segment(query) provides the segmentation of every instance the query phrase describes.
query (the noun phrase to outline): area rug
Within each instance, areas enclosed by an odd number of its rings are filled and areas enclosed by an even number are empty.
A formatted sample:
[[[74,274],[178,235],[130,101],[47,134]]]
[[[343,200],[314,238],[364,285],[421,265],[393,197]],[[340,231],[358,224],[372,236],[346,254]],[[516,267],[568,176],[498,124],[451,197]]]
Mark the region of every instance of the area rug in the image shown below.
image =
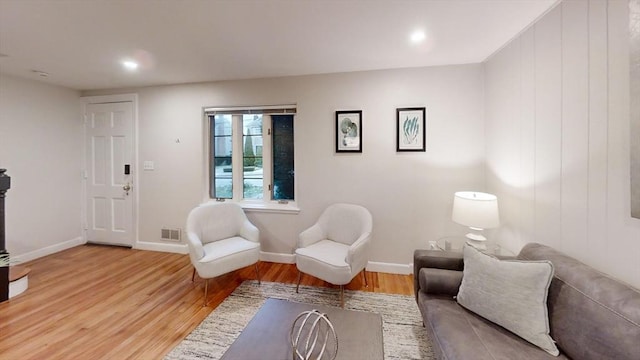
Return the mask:
[[[258,285],[256,281],[245,281],[226,299],[193,331],[164,358],[168,360],[220,359],[224,353],[268,298],[285,299],[303,303],[339,306],[339,289],[334,289],[305,286],[301,286],[299,293],[295,293],[295,285],[267,282]],[[395,295],[358,291],[345,290],[345,309],[371,312],[380,314],[383,320],[383,338],[385,359],[390,360],[423,359],[434,359],[430,341],[422,324],[422,319],[413,296]]]

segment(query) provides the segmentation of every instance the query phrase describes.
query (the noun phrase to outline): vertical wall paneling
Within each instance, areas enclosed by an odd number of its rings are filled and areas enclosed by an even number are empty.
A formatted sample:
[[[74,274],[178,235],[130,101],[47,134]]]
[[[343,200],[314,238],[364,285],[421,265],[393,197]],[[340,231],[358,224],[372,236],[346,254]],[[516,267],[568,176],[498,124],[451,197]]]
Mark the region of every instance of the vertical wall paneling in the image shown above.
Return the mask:
[[[533,26],[520,37],[520,54],[516,61],[521,62],[520,91],[520,97],[517,101],[520,105],[521,113],[520,120],[521,124],[520,143],[520,167],[522,183],[520,193],[522,234],[520,246],[535,240],[535,166],[536,158],[535,153],[536,135],[535,106],[536,101],[535,92],[535,30]]]
[[[606,239],[607,209],[607,125],[608,119],[607,106],[608,72],[607,65],[608,61],[607,44],[607,5],[605,1],[593,0],[589,2],[589,29],[588,33],[589,43],[589,77],[588,81],[589,95],[589,111],[588,115],[589,129],[588,172],[587,184],[588,188],[588,210],[587,241],[583,246],[590,250],[587,258],[595,263],[599,255],[605,253]]]
[[[518,212],[501,212],[501,219],[510,226],[509,231],[496,231],[498,242],[517,252],[521,243],[533,241],[550,245],[606,273],[640,288],[640,220],[630,217],[629,129],[630,123],[628,9],[626,0],[593,1],[564,1],[513,41],[519,48],[519,55],[513,53],[510,43],[486,62],[485,78],[485,103],[486,141],[488,148],[486,159],[494,173],[486,179],[488,190],[499,194],[511,192],[514,184],[506,179],[519,178],[517,196],[507,198],[509,208],[520,207]],[[514,103],[520,110],[519,127],[499,128],[505,121],[504,114],[513,111]],[[519,175],[514,175],[512,158],[498,155],[496,150],[520,152]],[[519,146],[512,147],[512,137],[520,138]],[[520,91],[512,91],[512,84],[520,82]]]
[[[563,2],[562,6],[562,89],[562,171],[561,175],[562,183],[562,249],[583,249],[581,245],[587,237],[587,200],[588,190],[586,181],[588,165],[588,55],[588,2]]]
[[[630,155],[631,197],[631,213],[634,218],[640,219],[640,101],[636,100],[640,98],[640,0],[629,0],[629,45],[630,97],[630,117]]]
[[[559,245],[561,241],[561,180],[562,104],[561,48],[562,40],[561,36],[562,8],[557,6],[535,25],[536,34],[535,39],[535,82],[536,112],[535,131],[536,135],[535,190],[536,201],[535,214],[535,222],[536,240],[543,243]]]
[[[493,120],[485,122],[485,133],[490,133],[498,135],[499,124],[500,120],[503,116],[497,112],[503,112],[504,108],[497,106],[496,101],[505,95],[501,92],[497,93],[496,91],[506,89],[506,85],[503,82],[507,72],[503,71],[502,64],[505,62],[500,59],[507,56],[502,52],[495,58],[493,62],[485,64],[484,69],[485,76],[488,76],[495,80],[492,84],[485,84],[484,92],[485,96],[485,104],[486,117]],[[500,173],[500,170],[494,168],[494,164],[500,161],[496,155],[493,145],[497,143],[489,141],[485,143],[485,154],[492,153],[491,160],[487,158],[485,175],[489,183],[498,181],[496,174]],[[499,206],[502,206],[504,200],[501,193],[494,193],[498,196]],[[501,217],[501,226],[497,232],[502,232],[505,227],[504,217]],[[495,233],[487,235],[498,236]]]
[[[608,184],[608,209],[609,221],[607,229],[607,239],[616,239],[616,243],[607,242],[607,261],[605,271],[615,273],[624,271],[628,264],[633,264],[635,277],[640,279],[640,268],[638,260],[640,253],[640,221],[630,217],[630,106],[629,35],[628,28],[629,10],[627,1],[609,1],[607,10],[608,26],[608,67],[609,81],[608,113],[609,117],[608,128],[608,171],[609,177]],[[616,251],[620,248],[627,251]]]
[[[505,153],[509,154],[509,167],[513,169],[513,185],[509,188],[510,194],[509,208],[503,209],[518,215],[516,219],[512,219],[514,227],[509,234],[513,241],[519,243],[523,243],[522,234],[517,230],[522,228],[524,218],[522,213],[523,209],[519,200],[521,195],[520,190],[523,186],[523,174],[520,168],[521,164],[521,153],[506,149]],[[507,121],[510,134],[517,135],[511,137],[512,141],[508,143],[508,149],[518,148],[522,143],[522,139],[518,135],[522,134],[521,104],[522,100],[521,88],[522,64],[520,61],[512,62],[512,72],[513,79],[510,83],[509,91],[517,97],[518,101],[513,102],[510,111],[510,117]],[[516,41],[511,44],[512,49],[509,54],[510,59],[517,58],[521,52],[521,41]]]
[[[520,113],[518,103],[514,101],[502,106],[490,106],[497,111],[491,114],[492,121],[486,124],[486,129],[504,140],[502,142],[486,142],[486,153],[492,153],[491,162],[487,163],[487,176],[494,178],[496,173],[500,173],[500,180],[508,184],[495,193],[499,200],[500,212],[506,214],[518,214],[520,210],[517,190],[521,182],[518,164],[520,160],[518,153],[509,149],[519,146],[519,138],[513,134],[519,134],[520,120],[519,122]],[[520,92],[519,82],[511,80],[518,77],[520,72],[520,64],[509,61],[519,53],[519,45],[517,41],[506,47],[494,65],[486,69],[490,72],[500,72],[500,79],[492,88],[487,90],[493,94],[489,97],[499,102],[506,97]],[[519,236],[516,229],[520,228],[520,216],[506,216],[501,218],[501,226],[499,230],[504,236],[517,242]]]

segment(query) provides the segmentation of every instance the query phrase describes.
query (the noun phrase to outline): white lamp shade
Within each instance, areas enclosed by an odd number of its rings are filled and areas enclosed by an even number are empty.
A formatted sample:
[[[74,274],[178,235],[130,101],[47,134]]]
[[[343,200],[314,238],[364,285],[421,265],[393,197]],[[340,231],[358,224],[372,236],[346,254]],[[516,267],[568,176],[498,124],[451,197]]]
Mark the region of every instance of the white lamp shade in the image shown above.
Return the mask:
[[[464,191],[455,193],[454,198],[452,220],[457,223],[466,226],[478,229],[487,229],[499,226],[499,217],[497,197],[495,195],[479,192]]]

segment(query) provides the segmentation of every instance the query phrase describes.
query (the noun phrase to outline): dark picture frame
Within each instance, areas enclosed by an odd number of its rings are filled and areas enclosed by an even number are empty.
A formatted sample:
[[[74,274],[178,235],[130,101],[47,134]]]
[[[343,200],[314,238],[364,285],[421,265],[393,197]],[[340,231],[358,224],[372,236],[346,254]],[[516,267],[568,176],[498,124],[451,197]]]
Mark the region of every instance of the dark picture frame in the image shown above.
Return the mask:
[[[396,148],[397,152],[426,152],[426,107],[416,107],[414,108],[397,108],[396,131]]]
[[[350,110],[346,111],[335,111],[336,127],[335,139],[336,151],[338,153],[362,153],[362,110]]]

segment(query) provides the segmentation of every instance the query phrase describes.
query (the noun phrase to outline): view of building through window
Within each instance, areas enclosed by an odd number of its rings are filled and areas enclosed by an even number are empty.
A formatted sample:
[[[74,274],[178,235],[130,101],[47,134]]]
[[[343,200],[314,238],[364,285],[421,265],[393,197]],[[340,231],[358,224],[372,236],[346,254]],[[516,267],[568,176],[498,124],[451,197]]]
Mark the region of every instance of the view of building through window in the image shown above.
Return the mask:
[[[273,133],[272,137],[273,157],[273,200],[294,200],[294,181],[295,177],[294,164],[294,150],[293,115],[271,115]]]
[[[237,114],[231,113],[209,114],[210,130],[210,196],[217,199],[252,200],[294,200],[295,171],[294,166],[294,133],[293,114],[282,114],[246,113],[241,112]]]
[[[255,115],[244,115],[242,120],[243,128],[243,196],[246,199],[263,199],[263,163],[262,154],[263,142],[262,133],[263,115],[253,114]]]
[[[233,132],[231,115],[215,115],[212,128],[213,150],[213,159],[214,175],[212,180],[213,184],[212,191],[216,198],[233,198],[233,171],[232,167],[233,161],[232,157],[233,143],[232,138]]]

